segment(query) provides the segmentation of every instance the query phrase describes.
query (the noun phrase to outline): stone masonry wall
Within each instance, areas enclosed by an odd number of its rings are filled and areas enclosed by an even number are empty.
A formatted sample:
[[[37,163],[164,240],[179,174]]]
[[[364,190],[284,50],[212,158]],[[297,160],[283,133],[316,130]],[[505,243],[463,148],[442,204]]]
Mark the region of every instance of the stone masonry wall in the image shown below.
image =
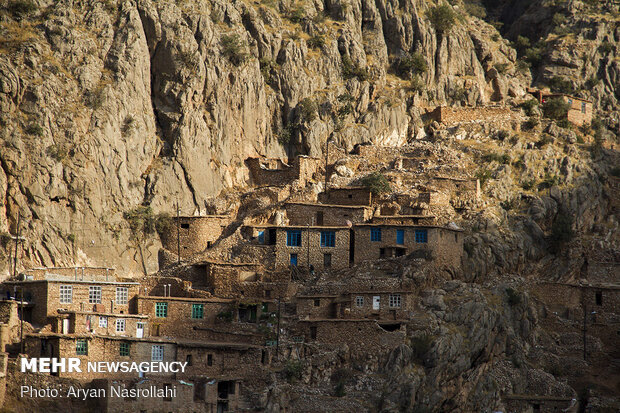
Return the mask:
[[[321,203],[336,205],[345,205],[368,206],[372,206],[372,193],[366,188],[332,188],[325,192],[319,193],[319,199]]]
[[[370,208],[361,206],[331,206],[319,204],[293,203],[286,203],[286,212],[290,225],[305,225],[309,224],[315,226],[340,226],[347,225],[347,221],[354,223],[361,223],[367,221],[372,215],[372,211]],[[323,223],[319,222],[321,213]]]
[[[490,122],[491,121],[507,121],[513,119],[516,115],[511,109],[503,107],[438,107],[431,113],[431,117],[438,122],[449,124],[469,122],[480,121]]]
[[[230,222],[230,217],[221,215],[214,215],[210,216],[182,217],[177,220],[176,216],[173,219],[173,223],[160,235],[163,247],[169,251],[176,254],[178,250],[178,243],[180,243],[180,254],[182,258],[186,258],[210,248],[219,238],[224,230]]]
[[[331,269],[337,269],[349,267],[349,228],[326,227],[322,228],[318,227],[310,227],[310,246],[309,250],[310,260],[310,265],[313,265],[316,270],[324,270],[324,254],[331,254]],[[297,267],[308,268],[308,236],[307,227],[286,227],[278,228],[276,240],[276,268],[288,268],[290,264],[290,254],[297,254]],[[301,230],[301,246],[287,246],[287,230]],[[335,231],[335,247],[321,247],[321,231]]]

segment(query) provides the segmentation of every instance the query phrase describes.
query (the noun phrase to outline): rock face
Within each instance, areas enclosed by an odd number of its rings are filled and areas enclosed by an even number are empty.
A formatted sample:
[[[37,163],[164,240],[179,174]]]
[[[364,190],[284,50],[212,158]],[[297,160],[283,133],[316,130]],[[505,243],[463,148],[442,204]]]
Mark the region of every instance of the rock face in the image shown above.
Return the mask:
[[[23,15],[2,9],[2,31],[7,34],[0,53],[0,134],[1,196],[0,230],[16,234],[19,213],[21,217],[20,233],[25,237],[21,266],[83,264],[112,265],[133,272],[155,270],[158,241],[152,237],[138,249],[122,215],[138,205],[150,205],[155,212],[173,212],[176,201],[183,215],[206,210],[206,203],[224,189],[246,185],[248,174],[243,162],[248,156],[284,156],[299,153],[320,156],[329,137],[348,150],[361,141],[400,146],[422,125],[420,104],[484,103],[522,94],[529,78],[514,71],[515,53],[490,25],[476,19],[460,19],[449,32],[438,34],[426,18],[427,1],[319,1],[298,6],[288,1],[249,5],[241,1],[89,1],[37,2],[37,8]],[[392,74],[401,56],[416,52],[425,57],[429,69],[421,76],[424,88],[418,95],[407,90],[409,82]],[[496,63],[509,67],[505,74],[497,74]]]

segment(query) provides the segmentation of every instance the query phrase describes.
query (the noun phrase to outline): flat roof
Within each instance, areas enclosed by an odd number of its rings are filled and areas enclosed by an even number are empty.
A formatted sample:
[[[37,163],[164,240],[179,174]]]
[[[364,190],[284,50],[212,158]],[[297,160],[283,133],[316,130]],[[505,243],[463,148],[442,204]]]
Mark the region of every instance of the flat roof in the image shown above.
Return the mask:
[[[166,301],[166,300],[173,301],[198,302],[235,302],[235,299],[229,299],[214,297],[199,298],[191,297],[177,297],[167,296],[169,297],[163,296],[146,296],[138,295],[137,299]]]
[[[413,214],[411,215],[377,215],[372,217],[373,219],[377,218],[378,219],[390,219],[409,218],[417,218],[421,219],[426,218],[436,218],[436,216],[432,215],[419,215]]]
[[[255,266],[262,265],[259,263],[253,263],[249,262],[243,263],[228,262],[212,260],[205,260],[190,264],[193,265],[204,265],[213,264],[217,265],[238,266]]]
[[[288,202],[284,204],[287,205],[295,205],[312,206],[317,207],[334,208],[357,209],[370,209],[371,207],[370,206],[362,205],[349,205],[327,204],[318,203],[302,202]]]
[[[333,190],[334,191],[338,191],[343,190],[341,191],[352,190],[363,190],[368,192],[372,192],[371,191],[369,188],[362,186],[351,186],[347,187],[338,187],[332,188],[334,187],[328,188],[328,192]]]
[[[183,216],[179,216],[178,219],[194,219],[213,218],[231,218],[231,216],[229,215],[219,215],[215,214],[213,215],[203,215]],[[178,218],[175,216],[170,217],[175,220]]]
[[[288,229],[305,229],[309,228],[315,230],[328,229],[343,230],[347,230],[352,227],[346,226],[325,226],[291,225],[282,226],[270,225],[248,225],[248,227],[257,228],[272,228],[285,230]]]
[[[546,92],[542,91],[542,96],[545,97],[565,97],[578,100],[583,101],[587,103],[593,103],[593,102],[584,98],[582,98],[571,95],[561,93],[551,92]]]
[[[426,229],[430,228],[441,229],[457,232],[463,232],[463,229],[455,229],[443,226],[433,225],[414,225],[408,224],[386,223],[362,223],[360,224],[354,224],[354,227],[398,227],[415,228]]]
[[[409,321],[405,319],[399,319],[393,320],[395,319],[384,320],[369,318],[361,318],[357,319],[351,318],[346,319],[344,318],[337,318],[333,319],[323,318],[319,318],[315,319],[299,319],[298,322],[371,322],[379,324],[392,324],[403,323]]]
[[[185,347],[195,347],[208,348],[229,349],[242,350],[262,348],[262,346],[248,343],[222,342],[209,342],[193,340],[175,340],[175,342],[178,346]]]
[[[338,295],[321,294],[317,294],[315,295],[297,295],[296,298],[300,299],[309,298],[307,299],[318,298],[336,298],[340,296]]]
[[[8,284],[13,284],[36,283],[63,283],[67,284],[71,283],[76,284],[95,284],[118,285],[140,285],[140,283],[138,282],[108,281],[82,280],[66,279],[43,279],[39,280],[32,280],[10,281],[3,281],[3,283]]]

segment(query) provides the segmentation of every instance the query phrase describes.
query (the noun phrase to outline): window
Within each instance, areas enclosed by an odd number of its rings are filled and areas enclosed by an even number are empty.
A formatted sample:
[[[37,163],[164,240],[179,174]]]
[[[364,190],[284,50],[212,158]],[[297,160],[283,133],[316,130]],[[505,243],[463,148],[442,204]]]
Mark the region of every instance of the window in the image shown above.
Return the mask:
[[[335,247],[335,231],[321,231],[321,236],[320,243],[321,247]]]
[[[126,322],[126,320],[124,319],[117,319],[116,322],[116,332],[125,332]]]
[[[192,319],[203,319],[204,315],[204,304],[192,304],[192,316],[191,314]]]
[[[311,326],[310,329],[310,335],[311,339],[316,339],[317,337],[317,327],[315,326]]]
[[[602,293],[601,291],[597,292],[595,294],[596,305],[598,306],[602,306],[603,302],[603,298]]]
[[[271,290],[264,290],[264,294],[265,298],[271,298]]]
[[[89,289],[89,303],[95,303],[100,304],[102,295],[101,292],[101,287],[99,286],[90,286]]]
[[[181,228],[185,229],[189,229],[190,225],[189,223],[182,223],[181,226]]]
[[[116,290],[116,304],[122,305],[126,305],[128,302],[128,288],[126,287],[117,287]]]
[[[332,254],[328,253],[325,253],[324,256],[324,268],[330,268],[332,263]]]
[[[193,355],[190,354],[186,355],[186,362],[188,366],[191,366],[192,364],[192,356]]]
[[[298,255],[296,253],[292,253],[291,255],[290,253],[290,265],[293,266],[297,266],[298,260]]]
[[[381,240],[381,228],[372,227],[371,230],[370,235],[371,241],[378,242],[382,241]]]
[[[581,104],[581,112],[585,114],[586,112],[586,104],[587,103],[583,102]]]
[[[152,348],[152,352],[151,357],[152,361],[163,361],[164,353],[164,346],[162,345],[153,345]]]
[[[314,306],[316,307],[320,306],[320,299],[314,299]]]
[[[401,295],[399,294],[390,294],[389,297],[389,307],[392,308],[400,308],[401,306]]]
[[[61,285],[60,288],[60,303],[72,303],[72,286],[68,285]]]
[[[572,105],[573,101],[571,98],[568,98],[567,100],[570,105]]]
[[[291,247],[297,247],[301,246],[301,230],[288,230],[287,233],[287,246]]]
[[[416,230],[415,233],[415,239],[416,243],[427,243],[428,241],[428,235],[427,230]]]
[[[398,229],[396,235],[396,242],[397,244],[402,245],[404,244],[404,230],[400,229]]]
[[[121,342],[119,345],[119,355],[122,356],[130,356],[130,343],[125,342]]]
[[[100,316],[99,319],[99,327],[102,328],[107,328],[108,324],[108,320],[106,316]]]
[[[213,364],[213,356],[212,354],[208,354],[207,357],[207,364],[208,366],[212,366]]]
[[[155,314],[157,318],[163,318],[167,317],[167,302],[157,302],[156,305],[156,309]]]
[[[264,244],[265,242],[265,234],[264,229],[263,231],[259,231],[258,236],[258,240],[259,244]]]
[[[364,305],[364,297],[362,296],[356,296],[355,301],[356,307],[363,307]]]
[[[79,355],[87,355],[88,353],[87,341],[85,340],[77,340],[76,343],[76,354]]]

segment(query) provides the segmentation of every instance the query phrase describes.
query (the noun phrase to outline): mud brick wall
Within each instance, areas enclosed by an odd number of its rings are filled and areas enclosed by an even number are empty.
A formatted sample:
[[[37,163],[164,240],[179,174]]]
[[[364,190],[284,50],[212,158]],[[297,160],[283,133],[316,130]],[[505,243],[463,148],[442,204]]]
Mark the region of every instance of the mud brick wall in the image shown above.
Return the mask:
[[[577,99],[571,98],[564,96],[563,99],[571,105],[567,115],[567,119],[571,122],[579,126],[586,124],[590,124],[592,120],[593,114],[593,104],[589,102],[585,102]]]
[[[499,107],[438,107],[431,113],[431,117],[438,122],[450,124],[459,123],[479,121],[501,121],[514,119],[515,115],[509,108]]]
[[[261,348],[249,346],[231,345],[227,347],[224,345],[215,345],[211,347],[206,345],[194,346],[187,344],[179,344],[177,347],[177,360],[181,362],[186,362],[190,356],[191,364],[186,367],[185,373],[177,374],[177,378],[189,378],[197,376],[217,377],[228,376],[243,378],[251,374],[252,370],[257,369],[262,360],[262,353]]]
[[[324,295],[320,296],[298,296],[296,299],[296,313],[301,318],[318,319],[337,318],[335,301],[338,296],[334,295]]]
[[[286,203],[286,210],[287,216],[290,225],[304,225],[319,226],[323,225],[328,226],[340,226],[347,225],[347,221],[354,223],[362,223],[369,219],[372,215],[372,209],[361,206],[356,207],[350,206],[331,206],[319,204],[291,203]],[[322,213],[323,217],[323,222],[321,223],[319,217]]]
[[[324,228],[316,228],[310,227],[310,246],[309,250],[310,262],[308,265],[308,231],[306,227],[284,227],[278,229],[276,239],[276,268],[284,269],[290,267],[290,254],[297,254],[297,266],[302,267],[307,269],[309,264],[314,266],[317,271],[324,270],[324,254],[331,254],[331,269],[337,269],[345,268],[349,266],[349,229],[337,229],[328,227]],[[301,230],[301,246],[297,247],[287,246],[287,229]],[[326,230],[335,231],[335,247],[321,247],[321,230]]]
[[[319,201],[326,204],[339,205],[370,206],[372,205],[372,193],[367,188],[333,188],[319,194]]]
[[[172,219],[172,224],[163,232],[160,235],[163,247],[167,250],[176,254],[178,250],[178,239],[180,242],[180,253],[181,257],[186,258],[203,251],[213,245],[219,238],[224,230],[230,222],[230,217],[219,215],[214,215],[210,216],[182,217]]]
[[[140,313],[149,316],[150,324],[150,332],[151,336],[175,337],[192,338],[195,333],[193,328],[206,326],[214,324],[218,314],[230,311],[234,308],[234,302],[231,300],[219,299],[215,298],[209,299],[198,299],[167,297],[138,297],[138,306]],[[156,302],[167,302],[167,316],[164,318],[160,317],[156,317]],[[192,304],[203,304],[203,319],[192,319]]]
[[[137,323],[142,323],[143,327],[143,337],[148,337],[148,316],[113,314],[93,314],[77,312],[65,315],[69,318],[69,330],[63,334],[82,334],[91,333],[101,335],[123,337],[136,337],[137,333]],[[121,331],[117,332],[117,326],[116,321],[119,319],[125,319],[125,332]],[[105,318],[107,322],[105,327],[101,327],[100,318]],[[59,326],[57,332],[62,332],[62,324],[60,321]]]
[[[326,344],[336,348],[345,344],[349,347],[352,357],[362,356],[371,353],[375,355],[379,353],[385,353],[395,348],[404,342],[406,335],[404,331],[400,330],[389,332],[381,328],[377,322],[373,320],[303,320],[299,323],[301,330],[299,335],[303,335],[306,342],[316,342]],[[311,328],[316,328],[316,339],[312,338]]]
[[[395,290],[396,291],[370,292],[366,291],[358,292],[351,292],[350,296],[350,300],[347,306],[349,310],[345,310],[345,314],[347,318],[352,318],[356,319],[363,318],[369,318],[385,320],[409,319],[415,304],[415,298],[412,293]],[[389,299],[392,294],[400,295],[401,302],[400,307],[389,307]],[[379,310],[373,309],[373,298],[379,296]],[[362,306],[357,305],[357,297],[363,297],[363,302]]]
[[[380,248],[397,247],[406,249],[405,256],[415,251],[430,251],[435,262],[454,267],[459,267],[461,263],[464,235],[460,232],[437,227],[426,227],[375,225],[354,226],[355,241],[354,252],[354,260],[356,264],[364,261],[380,259]],[[421,230],[426,229],[428,236],[428,243],[415,243],[415,229]],[[381,241],[371,241],[371,227],[381,228]],[[400,229],[404,230],[404,242],[401,246],[397,244],[397,231]]]
[[[308,181],[313,180],[313,175],[317,172],[318,164],[318,160],[316,159],[304,156],[297,156],[290,166],[279,160],[255,158],[248,158],[245,162],[249,170],[253,186],[280,186],[292,183],[297,180],[300,187],[305,187]]]

